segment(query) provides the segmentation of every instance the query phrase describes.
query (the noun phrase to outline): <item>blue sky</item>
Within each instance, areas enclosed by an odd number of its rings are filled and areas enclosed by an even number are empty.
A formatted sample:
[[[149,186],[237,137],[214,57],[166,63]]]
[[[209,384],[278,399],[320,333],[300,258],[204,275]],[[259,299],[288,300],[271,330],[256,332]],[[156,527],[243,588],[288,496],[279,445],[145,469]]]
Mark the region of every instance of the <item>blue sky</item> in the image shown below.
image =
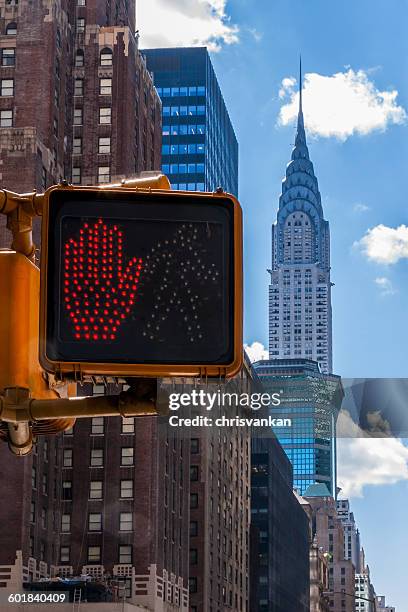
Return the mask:
[[[408,40],[406,34],[408,4],[406,0],[344,0],[340,2],[314,0],[141,0],[139,22],[143,45],[201,44],[209,41],[212,47],[218,47],[212,58],[238,139],[240,148],[240,196],[245,218],[245,341],[250,344],[257,340],[267,346],[268,278],[266,270],[270,265],[271,225],[276,216],[281,184],[294,140],[295,121],[286,118],[287,125],[279,125],[280,110],[285,107],[289,118],[294,82],[287,80],[283,98],[279,97],[283,79],[297,78],[300,51],[306,76],[304,103],[309,150],[319,182],[325,216],[330,221],[333,292],[334,371],[345,377],[407,377],[408,236],[401,226],[407,223],[408,119]],[[363,487],[363,497],[353,499],[353,506],[359,523],[378,594],[385,594],[399,612],[408,612],[404,569],[408,538],[405,518],[408,495],[407,472],[402,469],[403,477],[393,485],[373,484]],[[347,96],[349,86],[356,92],[362,105],[351,103],[347,126],[340,119],[342,108],[350,103]],[[173,15],[171,26],[157,34],[157,19],[164,16]],[[328,132],[327,117],[331,112],[334,135],[318,136]],[[386,227],[368,235],[368,229]]]

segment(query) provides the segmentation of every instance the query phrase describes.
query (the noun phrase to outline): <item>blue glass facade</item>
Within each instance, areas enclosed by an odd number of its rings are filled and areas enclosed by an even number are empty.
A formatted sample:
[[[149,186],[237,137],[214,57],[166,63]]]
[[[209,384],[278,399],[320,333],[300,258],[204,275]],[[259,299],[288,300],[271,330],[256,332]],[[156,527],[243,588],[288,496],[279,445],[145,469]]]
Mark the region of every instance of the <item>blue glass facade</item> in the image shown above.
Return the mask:
[[[310,484],[325,483],[331,494],[336,498],[336,423],[342,400],[344,394],[339,376],[321,373],[318,363],[308,359],[277,359],[257,362],[254,367],[264,387],[268,393],[281,393],[281,405],[273,410],[273,417],[291,419],[291,427],[280,427],[275,429],[276,436],[293,466],[294,486],[302,495]]]
[[[162,170],[168,177],[174,189],[192,191],[214,191],[218,186],[235,195],[238,195],[238,144],[214,70],[207,49],[199,48],[154,49],[143,51],[149,71],[153,73],[155,85],[162,102],[163,141],[162,146]]]

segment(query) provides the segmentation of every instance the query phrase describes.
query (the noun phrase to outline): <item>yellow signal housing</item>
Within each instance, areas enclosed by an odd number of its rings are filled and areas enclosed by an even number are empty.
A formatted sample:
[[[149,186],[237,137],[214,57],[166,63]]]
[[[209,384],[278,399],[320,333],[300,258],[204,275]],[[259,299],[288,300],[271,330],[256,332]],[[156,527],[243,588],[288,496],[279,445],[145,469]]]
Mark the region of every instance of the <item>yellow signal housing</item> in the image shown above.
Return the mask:
[[[47,382],[44,378],[38,359],[39,343],[39,310],[40,288],[40,271],[28,258],[21,254],[10,250],[0,250],[0,294],[1,306],[0,329],[0,395],[8,388],[21,388],[30,390],[30,396],[39,399],[51,399],[59,397],[54,391],[50,390]]]

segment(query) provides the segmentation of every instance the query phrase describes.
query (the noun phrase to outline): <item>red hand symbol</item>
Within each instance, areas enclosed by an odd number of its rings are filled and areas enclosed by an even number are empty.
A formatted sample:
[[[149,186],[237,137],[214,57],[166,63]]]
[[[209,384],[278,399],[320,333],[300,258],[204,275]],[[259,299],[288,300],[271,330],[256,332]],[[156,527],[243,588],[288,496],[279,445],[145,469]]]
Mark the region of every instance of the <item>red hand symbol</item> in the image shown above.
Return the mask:
[[[123,233],[116,224],[108,225],[100,218],[95,224],[84,223],[79,233],[79,241],[69,238],[64,247],[64,302],[74,329],[75,340],[111,341],[116,339],[119,327],[130,313],[135,301],[135,296],[142,268],[142,259],[133,257],[124,269],[123,260]]]

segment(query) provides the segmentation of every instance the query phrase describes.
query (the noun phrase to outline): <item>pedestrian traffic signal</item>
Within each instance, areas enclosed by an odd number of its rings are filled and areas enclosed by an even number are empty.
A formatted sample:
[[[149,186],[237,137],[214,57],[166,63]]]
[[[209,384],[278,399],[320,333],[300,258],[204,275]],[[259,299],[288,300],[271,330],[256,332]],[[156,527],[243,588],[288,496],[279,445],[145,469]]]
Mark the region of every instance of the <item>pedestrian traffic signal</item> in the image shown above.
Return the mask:
[[[141,189],[58,186],[50,188],[44,195],[41,264],[41,295],[40,362],[46,371],[68,375],[160,376],[233,376],[242,366],[242,225],[240,205],[234,197],[223,193],[210,194]]]

